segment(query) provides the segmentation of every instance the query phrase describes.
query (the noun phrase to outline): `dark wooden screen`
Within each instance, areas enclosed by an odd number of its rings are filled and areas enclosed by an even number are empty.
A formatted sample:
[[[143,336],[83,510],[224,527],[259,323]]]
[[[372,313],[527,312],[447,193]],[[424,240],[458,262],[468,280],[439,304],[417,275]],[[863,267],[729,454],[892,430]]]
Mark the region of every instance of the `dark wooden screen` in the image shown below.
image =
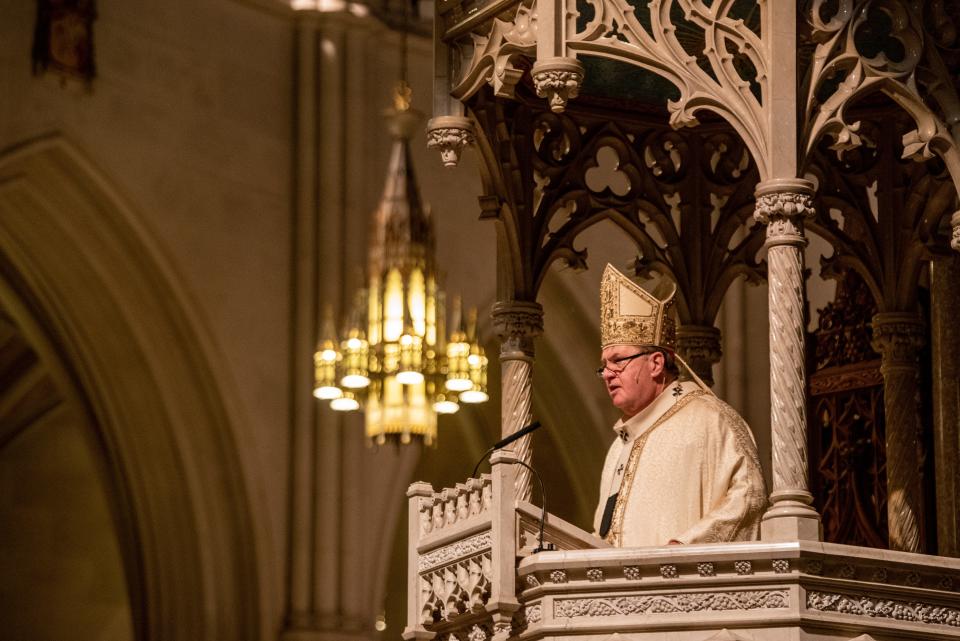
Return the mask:
[[[820,311],[818,327],[809,337],[810,351],[814,356],[809,378],[808,407],[811,489],[815,497],[815,505],[822,517],[824,541],[887,548],[885,453],[884,443],[883,382],[880,370],[880,357],[871,347],[871,319],[876,311],[876,305],[867,287],[859,276],[851,269],[838,282],[835,300]]]

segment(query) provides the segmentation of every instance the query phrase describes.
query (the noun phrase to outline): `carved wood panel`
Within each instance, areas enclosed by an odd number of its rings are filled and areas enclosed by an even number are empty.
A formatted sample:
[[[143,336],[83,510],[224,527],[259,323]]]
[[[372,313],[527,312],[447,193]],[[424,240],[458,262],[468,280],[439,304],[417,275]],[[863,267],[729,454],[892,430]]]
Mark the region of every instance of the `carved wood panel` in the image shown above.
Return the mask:
[[[824,541],[873,547],[887,547],[887,523],[886,460],[884,429],[883,383],[879,357],[871,347],[871,322],[876,306],[870,291],[856,272],[849,270],[838,283],[836,299],[820,311],[819,326],[809,337],[815,361],[809,381],[809,422],[811,473],[811,489],[815,497],[815,505],[822,518]]]

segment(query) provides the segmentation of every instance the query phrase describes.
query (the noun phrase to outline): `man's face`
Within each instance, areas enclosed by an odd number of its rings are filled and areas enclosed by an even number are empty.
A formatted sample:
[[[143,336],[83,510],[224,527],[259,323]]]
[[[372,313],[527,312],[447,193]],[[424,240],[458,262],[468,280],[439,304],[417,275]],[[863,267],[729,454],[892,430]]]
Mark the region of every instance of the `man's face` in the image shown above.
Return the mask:
[[[659,352],[652,352],[650,347],[631,345],[619,345],[605,348],[601,354],[603,369],[601,375],[613,405],[619,409],[625,419],[631,418],[650,404],[663,389],[664,355]],[[638,354],[645,354],[639,357],[622,360]]]

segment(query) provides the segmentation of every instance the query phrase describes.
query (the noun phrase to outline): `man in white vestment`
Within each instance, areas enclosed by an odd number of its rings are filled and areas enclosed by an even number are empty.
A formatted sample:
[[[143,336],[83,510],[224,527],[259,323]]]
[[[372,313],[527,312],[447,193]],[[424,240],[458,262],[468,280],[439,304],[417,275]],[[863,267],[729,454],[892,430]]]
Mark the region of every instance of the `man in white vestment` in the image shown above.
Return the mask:
[[[751,430],[737,412],[716,397],[691,371],[694,381],[680,382],[678,364],[687,367],[675,353],[675,325],[670,313],[676,286],[664,280],[650,293],[608,264],[601,285],[601,317],[602,365],[598,371],[613,402],[623,416],[613,427],[616,437],[607,454],[601,478],[600,499],[594,523],[597,533],[615,546],[622,547],[756,540],[767,500],[760,464]]]

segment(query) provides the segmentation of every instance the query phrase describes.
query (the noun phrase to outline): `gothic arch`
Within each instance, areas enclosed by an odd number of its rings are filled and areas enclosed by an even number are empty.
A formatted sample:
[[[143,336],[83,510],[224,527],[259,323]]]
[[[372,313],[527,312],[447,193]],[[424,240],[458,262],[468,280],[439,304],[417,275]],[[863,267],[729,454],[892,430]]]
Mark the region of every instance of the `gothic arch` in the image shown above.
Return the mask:
[[[270,627],[263,600],[274,580],[265,563],[266,526],[256,518],[251,466],[244,465],[242,422],[231,413],[230,388],[216,373],[217,354],[165,260],[150,243],[149,235],[110,185],[73,145],[57,135],[30,141],[0,153],[0,282],[8,308],[53,371],[63,392],[85,410],[95,428],[121,544],[137,639],[246,639],[264,636]]]

